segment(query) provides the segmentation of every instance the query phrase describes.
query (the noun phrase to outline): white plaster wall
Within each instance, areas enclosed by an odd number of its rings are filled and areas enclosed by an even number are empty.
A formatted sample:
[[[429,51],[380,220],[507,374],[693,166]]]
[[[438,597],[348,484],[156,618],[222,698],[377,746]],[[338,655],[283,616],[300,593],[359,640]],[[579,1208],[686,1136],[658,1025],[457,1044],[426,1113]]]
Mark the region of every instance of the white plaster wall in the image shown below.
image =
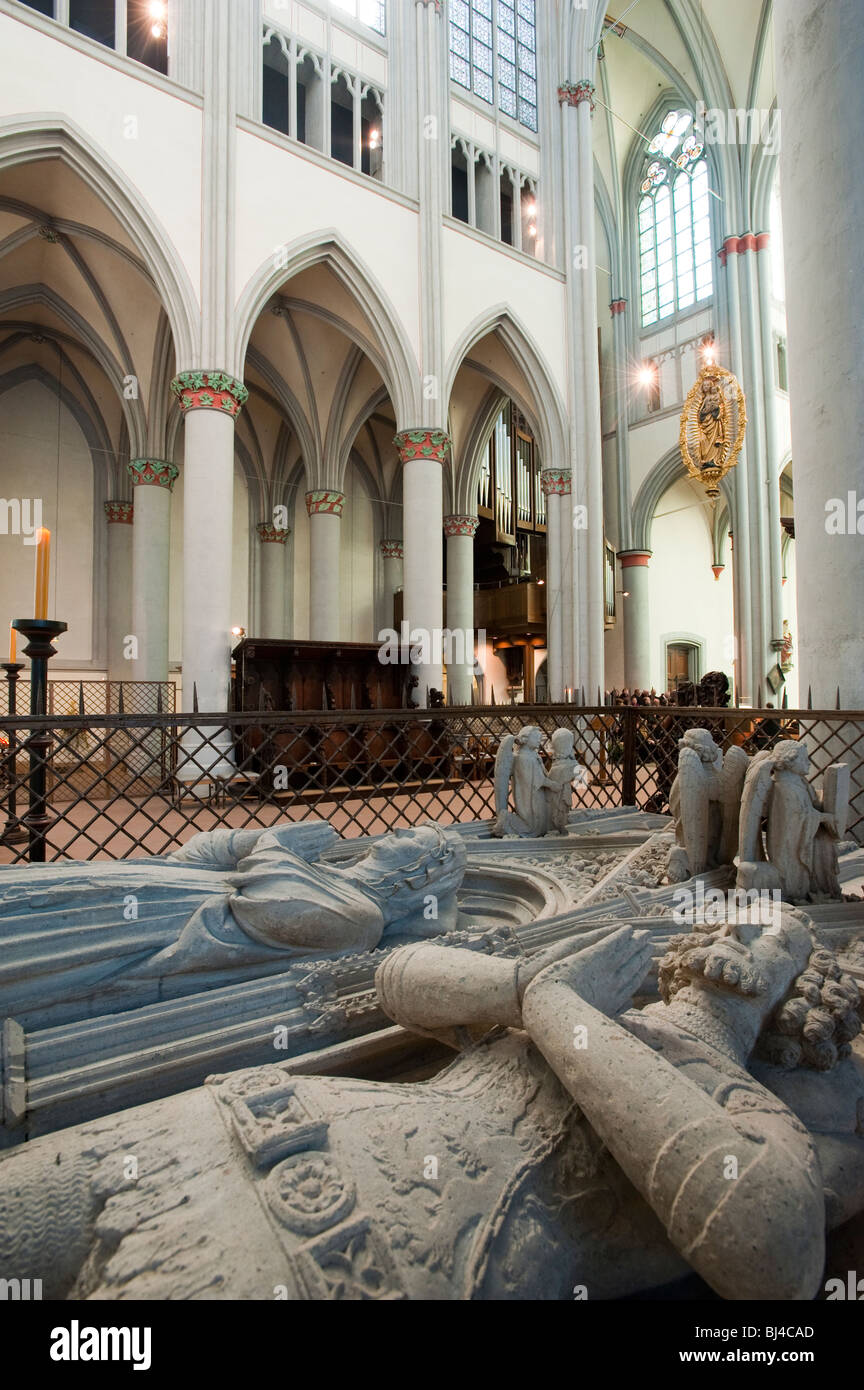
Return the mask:
[[[66,621],[69,629],[58,641],[58,652],[51,669],[92,661],[94,488],[90,450],[76,422],[64,405],[59,405],[59,464],[58,459],[58,398],[38,382],[27,382],[3,395],[0,419],[0,493],[4,499],[31,499],[30,519],[34,518],[33,501],[42,499],[42,524],[51,531],[51,560],[48,617]],[[0,534],[0,649],[8,660],[8,624],[12,618],[34,616],[35,546],[24,544],[22,535]],[[9,526],[5,507],[0,512],[0,525]]]
[[[278,146],[266,137],[239,130],[236,166],[238,215],[235,243],[235,263],[238,294],[265,267],[270,267],[278,250],[319,229],[324,233],[335,229],[375,278],[385,297],[389,299],[416,355],[419,351],[418,221],[417,213],[380,193],[374,184],[367,189],[339,172],[338,162],[325,169],[311,159]]]
[[[145,81],[129,77],[96,58],[80,52],[61,39],[56,39],[0,14],[0,46],[3,74],[0,83],[0,122],[11,115],[17,122],[60,111],[68,122],[83,131],[100,156],[118,167],[152,210],[153,217],[173,243],[197,292],[200,276],[201,110],[194,102],[165,92]]]
[[[448,226],[443,229],[443,335],[445,360],[449,360],[457,343],[476,320],[493,308],[503,303],[511,308],[516,319],[523,325],[562,396],[566,398],[566,371],[565,286],[559,278],[522,261],[491,243],[487,245],[468,234]]]
[[[715,581],[711,568],[712,559],[709,529],[701,514],[703,510],[689,483],[683,481],[672,486],[661,498],[654,520],[651,539],[653,554],[649,569],[651,656],[651,682],[658,692],[666,689],[665,641],[677,638],[700,641],[703,645],[701,675],[710,670],[723,670],[732,678],[733,633],[732,576],[729,560],[719,580]]]

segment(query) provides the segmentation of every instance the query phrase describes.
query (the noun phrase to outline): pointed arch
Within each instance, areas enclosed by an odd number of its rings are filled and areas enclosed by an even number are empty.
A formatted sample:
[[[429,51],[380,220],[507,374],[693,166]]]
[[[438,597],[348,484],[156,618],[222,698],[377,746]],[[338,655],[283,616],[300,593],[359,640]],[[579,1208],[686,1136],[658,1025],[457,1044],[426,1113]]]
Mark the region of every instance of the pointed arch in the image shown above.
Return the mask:
[[[163,307],[170,321],[179,370],[197,368],[199,305],[190,277],[165,229],[133,183],[105,152],[94,145],[86,133],[66,117],[57,113],[44,113],[28,119],[0,118],[0,171],[25,163],[58,158],[76,173],[110,210],[140,252],[151,273]]]
[[[491,380],[516,401],[531,425],[540,446],[542,457],[547,460],[562,460],[569,455],[567,414],[563,400],[546,363],[524,326],[509,307],[502,304],[489,309],[469,326],[454,346],[445,373],[445,398],[449,404],[459,369],[470,360],[470,352],[485,338],[496,333],[525,378],[532,386],[535,399],[527,400],[522,389],[476,363],[470,363],[474,368]]]
[[[278,266],[271,256],[248,281],[239,298],[235,313],[235,372],[241,376],[249,342],[257,319],[268,302],[288,281],[315,265],[324,264],[355,299],[375,330],[387,373],[386,385],[395,408],[399,428],[412,427],[419,418],[419,365],[404,328],[390,300],[370,270],[335,228],[304,236],[287,246]]]
[[[633,508],[633,548],[651,550],[651,535],[655,513],[664,493],[677,482],[687,480],[681,460],[680,448],[677,444],[661,458],[643,481],[635,500]],[[735,531],[735,495],[731,475],[727,475],[719,484],[731,522],[731,530]]]

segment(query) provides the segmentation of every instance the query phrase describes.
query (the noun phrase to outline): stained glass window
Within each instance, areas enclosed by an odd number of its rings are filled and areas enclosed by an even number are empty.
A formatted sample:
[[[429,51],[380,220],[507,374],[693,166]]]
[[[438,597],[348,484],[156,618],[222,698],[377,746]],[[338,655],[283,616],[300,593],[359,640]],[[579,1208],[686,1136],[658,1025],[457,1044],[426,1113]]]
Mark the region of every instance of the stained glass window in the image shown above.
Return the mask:
[[[452,80],[533,131],[537,130],[536,0],[450,0],[450,74]]]
[[[713,292],[713,273],[708,168],[698,136],[692,131],[693,119],[689,112],[669,112],[647,150],[648,158],[642,176],[638,209],[639,263],[643,327],[709,298]]]

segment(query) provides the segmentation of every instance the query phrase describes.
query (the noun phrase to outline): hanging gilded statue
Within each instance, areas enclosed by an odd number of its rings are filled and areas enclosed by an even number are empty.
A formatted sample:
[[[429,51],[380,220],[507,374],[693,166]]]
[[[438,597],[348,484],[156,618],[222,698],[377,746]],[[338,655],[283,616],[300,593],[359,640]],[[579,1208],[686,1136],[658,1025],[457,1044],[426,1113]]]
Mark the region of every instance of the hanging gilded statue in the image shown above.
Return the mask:
[[[681,418],[680,445],[683,463],[689,476],[701,482],[713,504],[720,495],[719,483],[729,470],[737,464],[746,428],[746,409],[744,396],[736,377],[711,361],[703,367],[696,382],[688,394]]]

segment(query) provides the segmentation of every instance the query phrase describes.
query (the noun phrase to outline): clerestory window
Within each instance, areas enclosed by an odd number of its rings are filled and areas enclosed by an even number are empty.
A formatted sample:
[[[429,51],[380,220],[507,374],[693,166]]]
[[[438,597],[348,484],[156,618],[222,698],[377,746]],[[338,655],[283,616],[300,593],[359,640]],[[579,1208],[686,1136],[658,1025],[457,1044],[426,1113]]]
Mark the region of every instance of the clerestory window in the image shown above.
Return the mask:
[[[534,132],[538,131],[536,0],[450,0],[450,74],[452,80]]]
[[[332,0],[334,7],[345,12],[360,22],[382,35],[386,34],[386,5],[385,0]]]
[[[693,118],[689,112],[670,111],[650,145],[639,192],[638,217],[642,322],[644,327],[711,297],[713,290],[709,173],[701,141],[692,130]]]

